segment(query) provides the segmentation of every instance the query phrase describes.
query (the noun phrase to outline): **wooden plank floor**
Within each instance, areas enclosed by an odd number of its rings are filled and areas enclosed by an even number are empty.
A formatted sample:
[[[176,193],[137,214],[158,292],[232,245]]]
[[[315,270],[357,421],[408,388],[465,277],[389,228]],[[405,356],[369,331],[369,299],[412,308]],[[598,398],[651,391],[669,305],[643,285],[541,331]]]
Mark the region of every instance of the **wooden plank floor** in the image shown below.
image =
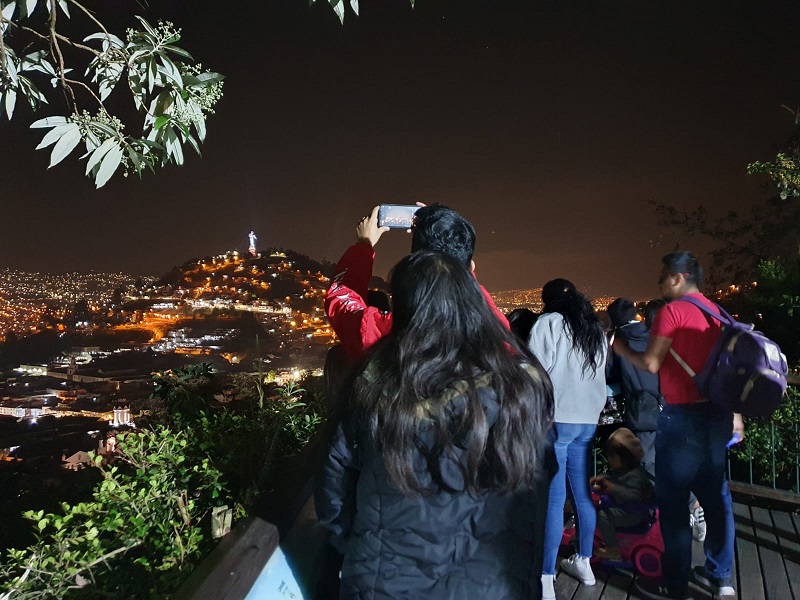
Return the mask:
[[[800,514],[788,513],[734,502],[734,514],[736,529],[736,554],[734,566],[734,577],[739,600],[800,600]],[[317,576],[314,570],[319,565],[309,560],[309,548],[320,548],[324,543],[325,533],[317,523],[311,498],[295,525],[281,544],[307,599],[312,599]],[[635,589],[633,573],[629,570],[599,567],[595,568],[597,584],[589,587],[581,585],[578,581],[563,573],[558,574],[555,587],[558,600],[642,600]],[[693,565],[702,564],[704,559],[702,545],[696,541],[693,545]],[[696,600],[708,600],[711,595],[692,587],[692,594]]]
[[[800,515],[734,503],[734,513],[736,528],[736,556],[734,572],[739,600],[800,600]],[[556,579],[556,593],[558,600],[641,600],[633,584],[633,573],[627,570],[611,569],[598,566],[595,570],[597,582],[595,586],[588,587],[580,585],[576,580],[560,572]],[[693,564],[702,564],[703,558],[702,544],[695,542],[693,549]],[[694,587],[690,590],[697,600],[709,599],[710,595]]]

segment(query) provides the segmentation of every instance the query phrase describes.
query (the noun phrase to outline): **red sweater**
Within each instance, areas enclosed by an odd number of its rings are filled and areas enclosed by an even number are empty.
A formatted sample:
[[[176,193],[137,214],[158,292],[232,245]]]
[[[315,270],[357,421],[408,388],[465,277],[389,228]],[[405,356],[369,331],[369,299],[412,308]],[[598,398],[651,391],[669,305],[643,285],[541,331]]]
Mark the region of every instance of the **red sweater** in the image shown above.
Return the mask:
[[[336,274],[326,296],[325,309],[331,326],[340,340],[349,358],[355,361],[359,360],[367,350],[391,331],[392,323],[392,313],[382,314],[377,308],[368,306],[365,301],[372,272],[375,253],[373,247],[367,242],[358,242],[346,250],[336,267]],[[508,329],[509,325],[505,315],[497,308],[488,292],[481,285],[481,290],[488,304],[503,325]]]

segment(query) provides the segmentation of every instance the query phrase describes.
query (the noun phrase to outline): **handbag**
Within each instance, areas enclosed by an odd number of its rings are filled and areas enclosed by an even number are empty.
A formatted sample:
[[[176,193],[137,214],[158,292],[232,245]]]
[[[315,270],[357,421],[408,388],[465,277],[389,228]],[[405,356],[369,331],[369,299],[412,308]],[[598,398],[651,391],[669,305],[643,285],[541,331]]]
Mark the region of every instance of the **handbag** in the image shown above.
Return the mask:
[[[646,390],[636,390],[625,394],[622,419],[626,426],[635,432],[642,431],[656,431],[658,419],[664,403],[663,397],[660,393],[656,396],[653,392]]]

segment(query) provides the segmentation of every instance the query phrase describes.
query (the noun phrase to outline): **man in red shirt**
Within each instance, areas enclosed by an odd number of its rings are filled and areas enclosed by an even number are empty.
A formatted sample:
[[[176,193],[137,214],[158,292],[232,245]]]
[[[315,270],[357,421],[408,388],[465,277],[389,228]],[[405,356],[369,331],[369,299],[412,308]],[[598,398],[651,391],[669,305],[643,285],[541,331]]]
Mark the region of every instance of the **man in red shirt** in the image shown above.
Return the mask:
[[[696,583],[709,590],[715,600],[729,600],[737,598],[730,580],[734,556],[734,526],[730,494],[725,473],[727,444],[733,430],[744,436],[741,416],[726,412],[702,397],[693,380],[680,363],[679,358],[697,372],[701,371],[720,333],[720,327],[689,302],[674,301],[662,308],[655,320],[645,352],[634,352],[618,337],[612,349],[641,369],[659,374],[660,389],[666,402],[657,427],[655,475],[661,527],[664,540],[663,578],[661,582],[637,580],[637,586],[644,597],[658,600],[691,598],[688,591],[692,552],[692,539],[688,504],[690,492],[694,492],[705,511],[707,534],[704,546],[706,558],[705,565],[696,567],[691,573]],[[696,257],[691,252],[672,252],[662,258],[663,267],[658,283],[664,299],[676,300],[684,296],[696,298],[716,312],[716,306],[701,294],[702,269]]]

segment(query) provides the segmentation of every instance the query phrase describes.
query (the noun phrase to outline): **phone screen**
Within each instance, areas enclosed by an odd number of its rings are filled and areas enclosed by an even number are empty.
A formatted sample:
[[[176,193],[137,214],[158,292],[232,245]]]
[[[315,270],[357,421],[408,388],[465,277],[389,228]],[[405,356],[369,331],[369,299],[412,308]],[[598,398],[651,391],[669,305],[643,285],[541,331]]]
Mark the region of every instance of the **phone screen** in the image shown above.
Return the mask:
[[[419,207],[414,205],[396,205],[387,204],[379,206],[378,221],[378,226],[391,228],[408,229],[412,227],[414,215]]]

